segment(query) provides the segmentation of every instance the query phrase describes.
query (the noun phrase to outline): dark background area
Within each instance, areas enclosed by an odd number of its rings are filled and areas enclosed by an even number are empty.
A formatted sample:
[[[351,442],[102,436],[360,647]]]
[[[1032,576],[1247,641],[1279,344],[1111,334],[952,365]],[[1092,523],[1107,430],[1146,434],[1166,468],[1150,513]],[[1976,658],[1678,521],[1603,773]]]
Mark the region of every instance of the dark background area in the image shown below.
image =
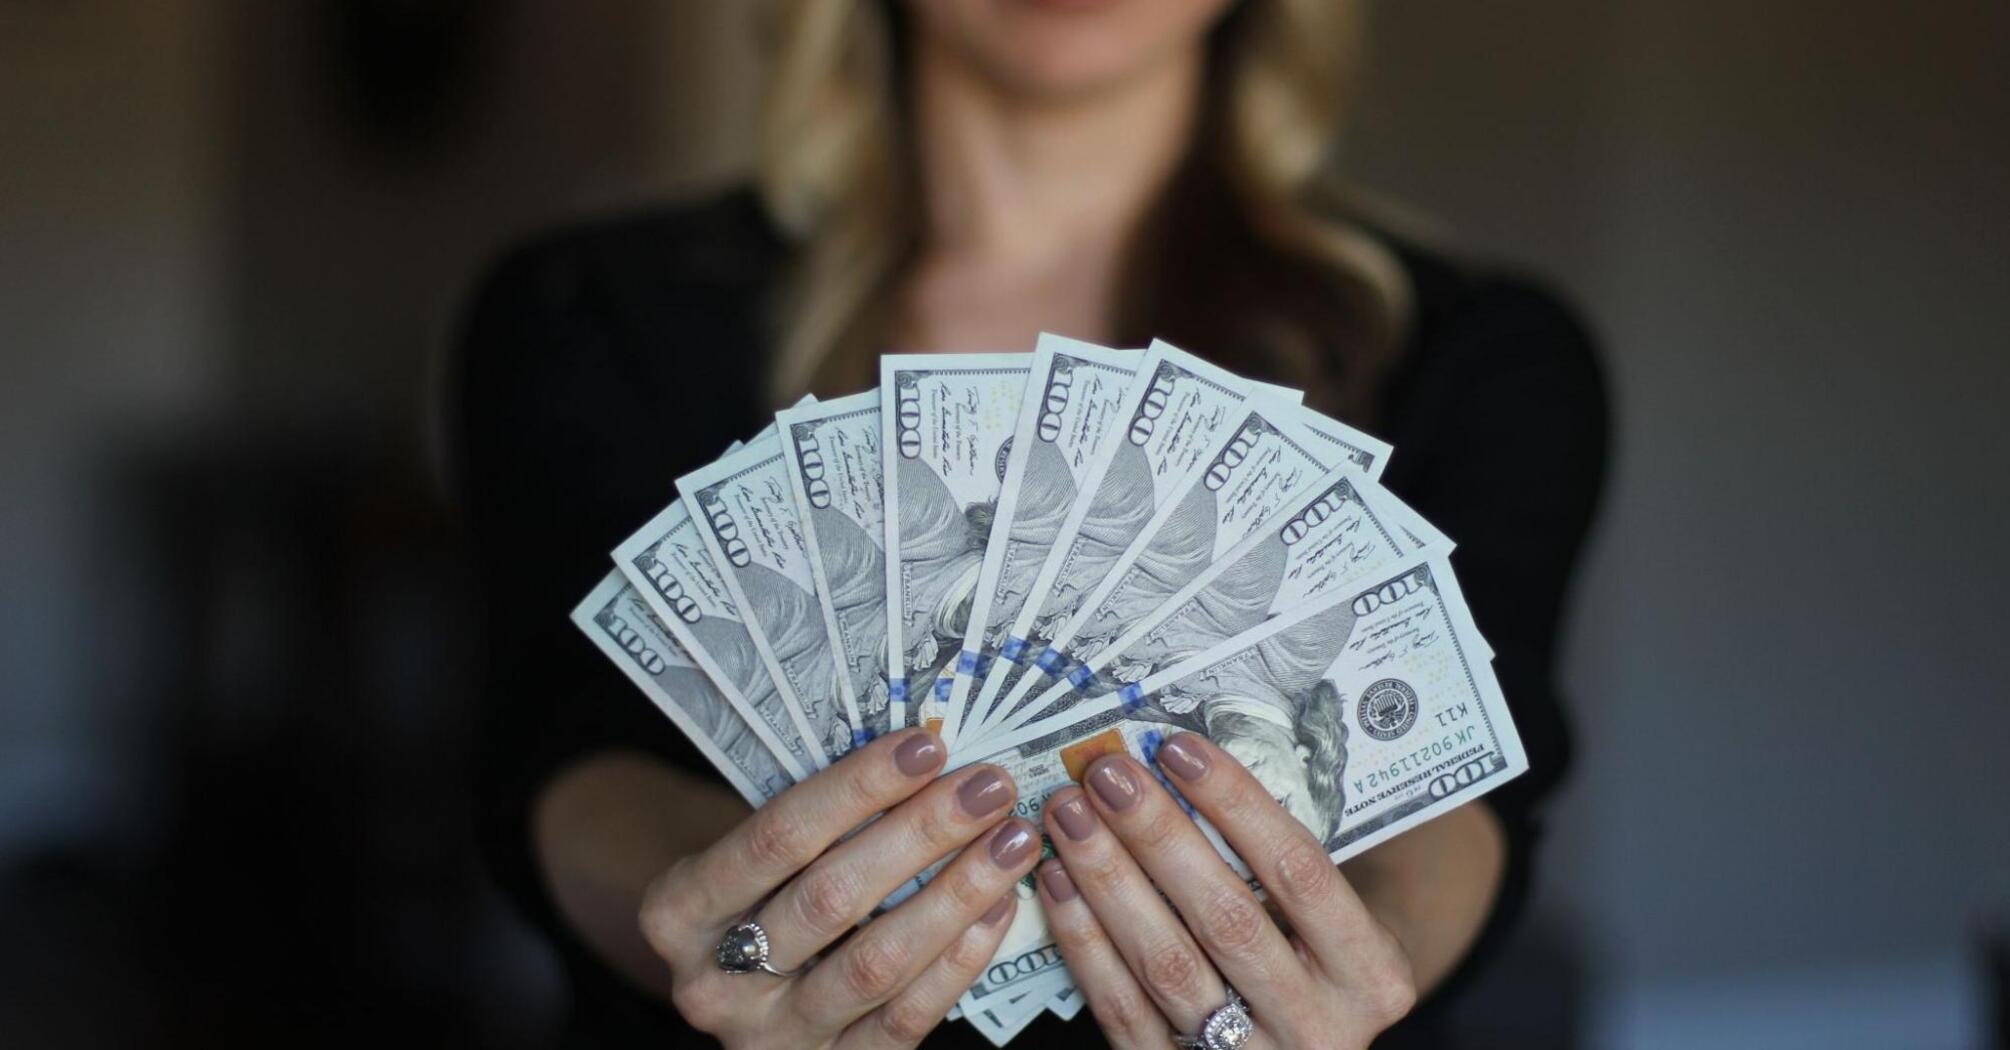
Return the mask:
[[[310,1045],[402,1036],[502,1047],[541,1045],[562,1006],[550,959],[489,890],[468,847],[466,757],[476,646],[454,520],[441,501],[431,412],[453,308],[485,259],[512,237],[571,216],[714,188],[745,169],[760,66],[752,3],[486,0],[0,0],[0,1043],[28,1047],[175,1045],[258,1038]],[[1567,668],[1582,757],[1557,805],[1531,919],[1460,1018],[1475,1046],[1974,1048],[2001,1038],[1988,943],[2010,929],[2010,665],[2004,405],[2010,391],[2010,11],[1998,0],[1919,4],[1404,0],[1377,8],[1373,68],[1346,166],[1474,256],[1522,263],[1567,290],[1603,337],[1620,420],[1614,482],[1576,602]]]

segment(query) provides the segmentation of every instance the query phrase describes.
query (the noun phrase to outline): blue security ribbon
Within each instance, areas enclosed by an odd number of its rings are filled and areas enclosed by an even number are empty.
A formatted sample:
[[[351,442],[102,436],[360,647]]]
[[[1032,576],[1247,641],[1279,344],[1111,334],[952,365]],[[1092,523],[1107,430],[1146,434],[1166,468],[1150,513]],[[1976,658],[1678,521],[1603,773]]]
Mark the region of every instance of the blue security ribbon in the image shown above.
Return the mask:
[[[933,691],[936,699],[940,701],[946,701],[949,697],[953,683],[951,679],[946,677],[939,677],[934,684]]]
[[[890,678],[888,681],[889,697],[892,702],[905,703],[908,697],[908,686],[905,678]]]
[[[1046,647],[1035,661],[1035,666],[1049,675],[1058,677],[1070,661],[1064,653],[1051,647]]]
[[[979,664],[980,654],[974,651],[964,650],[959,655],[956,668],[957,672],[966,675],[976,673]]]
[[[855,748],[861,747],[868,743],[874,738],[874,734],[868,729],[862,728],[855,728],[852,733],[852,746]]]
[[[1126,685],[1119,690],[1117,694],[1124,710],[1128,713],[1136,710],[1144,704],[1144,693],[1139,684],[1134,683]]]
[[[1015,664],[1022,664],[1022,658],[1029,647],[1029,643],[1026,639],[1009,635],[1000,652],[1000,657]]]
[[[1077,666],[1077,667],[1067,675],[1068,681],[1078,689],[1085,689],[1096,680],[1094,672],[1085,665]]]

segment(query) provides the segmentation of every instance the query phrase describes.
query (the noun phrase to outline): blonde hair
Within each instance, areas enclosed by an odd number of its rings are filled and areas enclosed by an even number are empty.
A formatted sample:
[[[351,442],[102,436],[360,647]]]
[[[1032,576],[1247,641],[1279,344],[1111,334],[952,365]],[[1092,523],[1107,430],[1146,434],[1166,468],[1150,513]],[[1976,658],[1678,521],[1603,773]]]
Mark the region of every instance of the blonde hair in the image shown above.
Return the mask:
[[[769,393],[783,401],[861,367],[878,350],[906,264],[917,252],[922,231],[899,72],[902,57],[887,0],[783,0],[775,12],[776,52],[762,111],[757,168],[759,189],[772,218],[798,248],[797,268],[782,319]],[[1209,68],[1207,139],[1195,143],[1196,154],[1208,153],[1252,238],[1353,288],[1358,306],[1376,315],[1356,320],[1377,342],[1391,343],[1407,312],[1407,282],[1396,258],[1352,222],[1335,216],[1352,210],[1325,177],[1349,103],[1361,36],[1361,10],[1354,0],[1242,0],[1213,31]],[[1282,356],[1305,359],[1304,348]]]

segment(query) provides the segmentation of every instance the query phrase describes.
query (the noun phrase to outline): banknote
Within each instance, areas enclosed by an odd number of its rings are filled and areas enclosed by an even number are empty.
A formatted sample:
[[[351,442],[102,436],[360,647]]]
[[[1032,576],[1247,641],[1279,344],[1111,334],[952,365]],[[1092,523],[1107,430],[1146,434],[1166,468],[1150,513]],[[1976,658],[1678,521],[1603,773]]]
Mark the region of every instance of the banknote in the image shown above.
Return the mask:
[[[848,752],[864,736],[859,718],[843,708],[837,682],[838,664],[814,589],[807,546],[793,496],[780,434],[771,434],[678,479],[677,487],[698,525],[698,533],[722,575],[735,607],[740,610],[759,654],[806,739],[816,746],[812,756],[822,768]]]
[[[1127,747],[1137,754],[1154,754],[1167,729],[1162,723],[1116,718],[1083,734],[1080,740],[1051,734],[1014,749],[983,755],[970,751],[951,755],[951,765],[956,768],[980,760],[998,765],[1010,775],[1018,790],[1017,814],[1039,826],[1047,798],[1059,789],[1078,782],[1094,759]],[[988,1000],[1007,1000],[1035,989],[1053,997],[1073,982],[1041,915],[1039,923],[1022,923],[1015,917],[992,961],[961,1002],[966,1013]],[[1027,886],[1019,904],[1022,916],[1030,903],[1038,910],[1038,899]]]
[[[1001,651],[1009,661],[1023,658],[1023,641],[1009,639],[1009,628],[1023,607],[1046,556],[1082,494],[1081,477],[1105,439],[1114,433],[1120,403],[1135,373],[1142,352],[1110,349],[1052,335],[1042,335],[1032,360],[1027,395],[1022,398],[989,541],[976,586],[976,595],[948,698],[944,736],[952,747],[966,720],[976,684],[985,678]]]
[[[696,523],[681,500],[676,500],[614,550],[614,565],[639,591],[651,609],[718,689],[741,714],[791,776],[799,780],[820,767],[821,750],[813,749],[764,664],[723,577],[705,547]]]
[[[1321,839],[1334,862],[1346,859],[1491,790],[1527,770],[1526,759],[1490,666],[1475,654],[1476,630],[1442,554],[1408,555],[1361,587],[1342,588],[1123,690],[1126,702],[984,759],[1010,770],[1024,798],[1042,798],[1079,779],[1088,764],[1106,753],[1129,752],[1157,774],[1156,753],[1168,735],[1185,729],[1203,733],[1248,768],[1282,806]],[[1215,828],[1196,816],[1203,832],[1235,870],[1247,878],[1251,872]],[[1023,942],[1011,945],[1027,958],[1039,959],[1052,945]]]
[[[1321,460],[1335,467],[1346,466],[1352,473],[1379,482],[1393,452],[1393,446],[1366,433],[1307,407],[1294,420],[1305,428],[1310,443],[1319,451]]]
[[[989,964],[958,1002],[966,1016],[1031,994],[1042,1002],[1060,994],[1074,984],[1054,944],[1034,885],[1035,876],[1029,874],[1013,886],[1018,907]],[[1030,790],[1009,764],[1000,762],[1014,776],[1019,792],[1013,813],[1040,828],[1046,797],[1061,786],[1058,782],[1039,790]],[[952,751],[951,766],[964,764],[972,759],[960,759]],[[1051,845],[1042,842],[1045,855],[1052,856]],[[999,1008],[1009,1015],[1010,1009]]]
[[[894,728],[940,722],[951,681],[946,673],[964,638],[1000,489],[1008,443],[1027,382],[1032,354],[887,355],[881,361],[887,620],[890,706]]]
[[[664,713],[750,805],[759,807],[795,781],[788,771],[653,612],[639,591],[619,572],[611,572],[571,614],[575,625]]]
[[[1185,479],[1202,466],[1218,432],[1239,417],[1241,408],[1258,386],[1167,344],[1155,343],[1138,362],[1138,372],[1117,409],[1118,434],[1100,445],[1080,476],[1081,496],[1062,523],[1000,650],[1001,658],[977,694],[978,724],[987,725],[1012,704],[1028,699],[1040,676],[1029,673],[1029,664],[1070,621],[1085,595],[1097,585]]]
[[[1367,583],[1333,590],[1291,612],[1122,690],[1124,714],[1203,732],[1249,768],[1280,802],[1321,838],[1333,860],[1342,860],[1497,787],[1527,770],[1526,756],[1489,663],[1481,658],[1476,627],[1444,555],[1430,552],[1405,558]],[[1217,831],[1208,827],[1211,839],[1229,856]]]
[[[1373,482],[1359,476],[1349,464],[1309,484],[1159,606],[1143,614],[1119,636],[1037,700],[1024,724],[987,741],[999,747],[1044,735],[1044,725],[1057,719],[1076,720],[1115,705],[1114,692],[1313,601],[1328,591],[1347,587],[1419,550],[1398,526],[1394,510],[1401,502]]]
[[[883,461],[880,395],[875,391],[785,410],[777,415],[819,605],[839,666],[837,684],[846,710],[854,710],[869,737],[890,729],[887,684],[885,533],[883,506]]]
[[[797,779],[788,772],[658,618],[635,586],[623,574],[612,573],[575,608],[571,619],[673,722],[752,806],[759,806]],[[1080,996],[1063,973],[1047,973],[1044,980],[1015,983],[1015,996],[986,998],[984,1008],[967,1016],[973,1025],[1001,1046],[1048,1008],[1068,1018],[1080,1010]],[[1029,885],[1019,886],[1020,912],[1007,934],[1023,941],[1045,940],[1043,916]],[[992,969],[1015,964],[1010,957],[995,961]]]
[[[1023,1010],[1037,1012],[1043,1002],[1067,992],[1073,983],[1052,947],[1043,909],[1034,886],[1034,877],[1029,874],[1012,886],[1018,905],[997,949],[977,982],[959,998],[956,1011],[981,1028],[1005,1029]],[[880,903],[875,915],[893,909],[920,891],[955,857],[944,857],[909,879]],[[1013,812],[1039,827],[1045,794],[1030,796],[1022,792]],[[1052,856],[1051,847],[1043,843],[1044,855]],[[1041,948],[1029,955],[1029,946]],[[957,763],[953,751],[950,762]]]
[[[1408,504],[1399,499],[1391,499],[1386,508],[1413,550],[1433,550],[1449,554],[1457,547],[1453,540]],[[1490,663],[1494,658],[1494,653],[1484,635],[1474,638]],[[1379,479],[1379,469],[1371,476]]]
[[[1393,451],[1393,446],[1321,414],[1308,411],[1301,420],[1314,440],[1330,446],[1335,464],[1344,461],[1355,464],[1368,479],[1379,481]],[[1415,549],[1440,548],[1448,551],[1454,547],[1451,540],[1408,505],[1398,501],[1389,509],[1396,514],[1401,528]]]
[[[1051,1007],[1054,1002],[1065,997],[1065,992],[1050,996],[1031,993],[1021,994],[1000,1005],[970,1016],[970,1021],[994,1046],[1002,1047]]]
[[[1077,611],[1052,633],[1033,663],[1038,673],[1028,674],[986,728],[995,730],[1033,724],[1044,718],[1069,686],[1081,687],[1088,673],[1084,665],[1105,650],[1110,643],[1215,562],[1329,468],[1335,450],[1311,437],[1303,422],[1316,415],[1301,407],[1254,396],[1238,410],[1236,422],[1218,435],[1200,469],[1171,487],[1174,491],[1099,580],[1092,582]],[[1362,462],[1349,456],[1344,461],[1349,469],[1366,469]]]

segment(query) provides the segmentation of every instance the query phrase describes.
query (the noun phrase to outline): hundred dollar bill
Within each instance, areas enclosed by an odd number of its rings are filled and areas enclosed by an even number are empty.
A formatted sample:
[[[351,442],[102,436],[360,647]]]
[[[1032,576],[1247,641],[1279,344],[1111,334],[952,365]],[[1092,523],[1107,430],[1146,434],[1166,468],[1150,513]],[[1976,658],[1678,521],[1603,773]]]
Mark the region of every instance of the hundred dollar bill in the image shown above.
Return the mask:
[[[623,575],[611,572],[572,612],[573,622],[694,744],[751,806],[759,807],[796,780],[652,611],[642,595]]]
[[[1332,445],[1338,458],[1334,461],[1348,460],[1363,465],[1366,478],[1379,481],[1394,447],[1318,413],[1309,412],[1303,421],[1315,439]],[[1406,504],[1395,500],[1389,509],[1396,515],[1400,527],[1415,549],[1440,548],[1448,552],[1455,546],[1448,537]]]
[[[1095,758],[1127,748],[1138,754],[1155,754],[1167,727],[1150,721],[1117,719],[1114,730],[1102,725],[1076,739],[1050,735],[1017,748],[980,756],[1006,770],[1018,788],[1017,814],[1039,826],[1048,796],[1079,781]],[[960,1002],[966,1014],[988,1001],[1005,1001],[1035,990],[1048,997],[1062,994],[1073,982],[1040,913],[1038,922],[1021,922],[1030,908],[1039,913],[1038,896],[1031,891],[1030,877],[1021,883],[1020,910],[986,970]],[[952,755],[951,764],[959,768],[981,758],[974,751]]]
[[[1527,760],[1490,666],[1478,657],[1477,632],[1442,554],[1409,555],[1367,585],[1333,590],[1317,600],[1125,689],[1126,702],[987,759],[1012,772],[1023,798],[1042,797],[1075,780],[1094,757],[1124,750],[1156,772],[1156,752],[1167,736],[1182,729],[1202,732],[1248,768],[1280,804],[1318,836],[1336,863],[1492,790],[1526,770]],[[1203,832],[1239,874],[1251,873],[1215,827],[1196,817]],[[1014,944],[1034,959],[1050,945]]]
[[[843,710],[836,680],[839,668],[815,593],[806,542],[791,490],[779,434],[772,434],[678,479],[677,486],[698,525],[699,535],[720,571],[735,607],[741,611],[756,648],[805,738],[814,745],[812,757],[820,769],[849,751],[862,736],[855,712]]]
[[[1027,676],[1019,685],[1020,695],[1001,707],[992,729],[1032,725],[1054,715],[1066,702],[1062,698],[1091,681],[1087,667],[1110,643],[1241,542],[1282,506],[1330,469],[1338,449],[1313,437],[1303,423],[1317,415],[1299,406],[1278,404],[1261,397],[1251,399],[1239,412],[1238,422],[1218,435],[1202,468],[1188,476],[1086,596],[1081,607],[1053,636],[1034,662],[1041,674]],[[1351,453],[1342,459],[1349,470],[1365,471],[1367,462]]]
[[[1074,984],[1053,942],[1034,884],[1034,876],[1029,874],[1013,886],[1018,906],[997,950],[979,977],[957,1002],[966,1017],[988,1011],[1007,1020],[1017,1012],[1007,1004],[1017,1001],[1043,1002],[1064,992]],[[1046,797],[1062,785],[1058,783],[1036,793],[1021,789],[1014,813],[1040,827]]]
[[[1081,603],[1190,474],[1202,466],[1218,431],[1238,418],[1244,402],[1260,387],[1167,344],[1155,343],[1138,362],[1137,372],[1116,413],[1118,435],[1100,445],[1079,477],[1081,491],[1034,579],[1019,612],[1007,630],[1000,660],[977,694],[980,724],[990,724],[999,710],[1029,698],[1040,677],[1028,674],[1029,664],[1069,622]]]
[[[1394,446],[1309,408],[1302,408],[1294,420],[1306,429],[1310,444],[1320,451],[1322,461],[1337,467],[1344,466],[1357,475],[1373,481],[1379,481],[1393,452]]]
[[[996,1047],[1003,1047],[1034,1021],[1048,1008],[1049,996],[1028,993],[1017,996],[1005,1003],[969,1016],[969,1022]]]
[[[1332,444],[1339,456],[1366,466],[1366,477],[1379,481],[1394,447],[1317,413],[1309,412],[1303,421],[1314,438]],[[1389,509],[1414,550],[1436,549],[1448,553],[1455,548],[1455,543],[1432,523],[1400,500],[1393,500]],[[1490,646],[1481,638],[1489,660],[1494,656]]]
[[[1135,373],[1142,352],[1110,349],[1044,333],[1032,358],[1029,388],[1021,401],[991,533],[976,585],[976,597],[951,685],[944,736],[952,746],[968,717],[975,684],[985,678],[1001,652],[1008,661],[1023,658],[1023,641],[1009,638],[1009,628],[1023,607],[1037,575],[1081,494],[1081,477],[1105,439],[1114,432],[1121,401]]]
[[[847,710],[854,710],[869,737],[890,730],[887,683],[885,533],[883,505],[883,461],[880,394],[876,390],[848,397],[789,409],[777,414],[819,605],[840,669],[836,683]]]
[[[987,742],[1002,747],[1044,735],[1048,722],[1079,719],[1115,705],[1117,691],[1336,590],[1352,586],[1419,550],[1397,524],[1398,500],[1376,484],[1360,477],[1347,465],[1298,490],[1291,499],[1163,603],[1139,617],[1121,635],[1082,663],[1075,674],[1041,696],[1024,724]]]
[[[1407,557],[1370,583],[1332,591],[1298,610],[1124,689],[1126,713],[1203,731],[1242,763],[1341,860],[1498,787],[1527,769],[1526,756],[1455,578],[1443,554]],[[1209,835],[1230,856],[1214,828]]]
[[[793,777],[799,779],[819,768],[812,749],[765,666],[725,582],[704,545],[699,530],[682,500],[675,501],[614,551],[615,566],[635,585],[655,614],[750,725]]]
[[[982,1030],[993,1031],[1007,1029],[1024,1011],[1036,1014],[1046,1000],[1064,994],[1073,984],[1052,945],[1044,913],[1034,887],[1034,877],[1028,874],[1012,886],[1018,905],[997,949],[977,981],[959,998],[956,1011]],[[875,914],[891,910],[921,890],[954,857],[945,857],[910,879],[882,902]],[[1022,792],[1013,812],[1039,826],[1047,792],[1034,796]],[[1039,947],[1038,953],[1028,955],[1031,947]]]
[[[1190,478],[1178,498],[1171,500],[1084,602],[1085,609],[1043,655],[1042,669],[1053,667],[1063,657],[1071,680],[1082,678],[1082,664],[1104,650],[1123,631],[1217,561],[1307,485],[1323,474],[1328,465],[1291,418],[1299,409],[1254,401],[1238,425],[1227,431],[1204,469]]]
[[[1413,550],[1434,550],[1448,554],[1457,548],[1455,542],[1417,511],[1401,500],[1392,498],[1386,507]],[[1495,659],[1489,641],[1480,636],[1477,640],[1489,662]],[[1316,422],[1311,425],[1316,435],[1320,431],[1321,425]],[[1381,469],[1377,468],[1369,477],[1379,479]],[[1386,455],[1381,462],[1386,466]],[[1317,420],[1326,420],[1322,415]]]
[[[1026,385],[1032,355],[1024,354],[886,355],[881,360],[887,619],[890,706],[894,728],[940,722],[951,681],[945,674],[964,637],[1001,484],[1008,441]]]

